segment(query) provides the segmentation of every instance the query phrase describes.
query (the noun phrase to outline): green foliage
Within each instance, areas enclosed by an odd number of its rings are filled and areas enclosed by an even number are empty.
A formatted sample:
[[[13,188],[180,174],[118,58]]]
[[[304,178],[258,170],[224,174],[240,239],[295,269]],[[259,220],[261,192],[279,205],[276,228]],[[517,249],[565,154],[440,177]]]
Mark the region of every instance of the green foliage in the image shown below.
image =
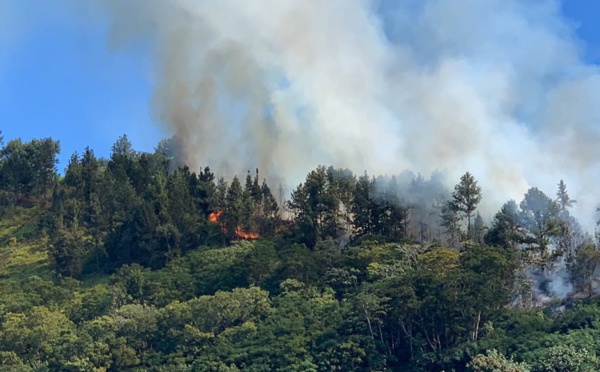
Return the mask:
[[[462,213],[467,219],[468,224],[467,229],[467,234],[470,238],[473,237],[471,218],[478,205],[482,198],[481,187],[478,186],[473,176],[467,171],[461,178],[459,183],[455,187],[449,206],[453,212]]]
[[[595,277],[596,270],[600,264],[600,247],[591,243],[582,243],[576,250],[570,260],[570,270],[578,287],[584,289],[590,297],[594,294],[593,289],[594,284],[597,280]]]
[[[596,356],[585,349],[577,349],[571,345],[558,345],[538,350],[530,355],[528,359],[532,365],[533,371],[546,372],[586,372],[597,371],[600,367],[600,362]]]
[[[568,266],[577,286],[593,295],[598,247],[567,236],[565,225],[576,226],[566,210],[572,203],[562,182],[556,203],[535,188],[530,190],[519,207],[514,201],[504,205],[488,230],[476,210],[482,192],[469,172],[462,177],[450,200],[438,177],[429,181],[407,173],[382,182],[382,178],[355,177],[349,170],[321,167],[310,172],[285,205],[278,204],[267,182],[256,169],[243,179],[218,179],[208,167],[194,171],[183,164],[176,138],[161,143],[153,154],[135,151],[125,135],[116,141],[109,159],[97,158],[91,148],[72,156],[61,179],[54,169],[58,143],[49,139],[24,143],[17,139],[1,145],[0,164],[0,371],[443,371],[577,371],[598,370],[600,347],[600,313],[596,299],[556,305],[562,311],[516,309],[524,268],[522,247],[528,248],[538,258],[548,259],[551,246],[570,247]],[[467,218],[467,234],[461,231],[463,218]],[[468,244],[453,244],[468,236]]]
[[[49,251],[50,256],[53,262],[54,269],[59,276],[68,277],[79,277],[82,273],[86,257],[86,253],[89,249],[91,244],[91,238],[85,235],[81,229],[72,229],[70,230],[62,229],[55,232]]]
[[[487,244],[509,248],[514,248],[516,244],[520,242],[518,230],[519,222],[519,213],[517,205],[514,200],[511,200],[504,204],[499,212],[496,213],[491,229],[489,230],[484,239]]]
[[[520,205],[521,211],[519,215],[519,221],[527,231],[533,238],[531,248],[543,265],[551,258],[549,255],[549,245],[552,238],[558,236],[562,230],[560,229],[561,223],[559,217],[560,208],[559,204],[548,197],[543,192],[536,188],[529,189]]]
[[[507,358],[496,350],[492,349],[484,355],[480,354],[474,357],[472,361],[467,365],[473,372],[529,372],[530,370],[528,365],[524,363],[515,362],[512,360]]]
[[[314,248],[318,241],[337,237],[346,227],[347,223],[346,218],[342,210],[351,210],[350,202],[355,183],[354,177],[348,171],[336,170],[332,167],[328,168],[321,166],[309,173],[304,183],[300,184],[292,193],[291,198],[287,205],[290,211],[296,215],[297,232],[301,242],[305,244],[310,248]]]
[[[56,157],[60,151],[60,142],[48,138],[41,140],[35,139],[29,142],[25,143],[20,139],[11,140],[0,148],[0,183],[4,196],[5,207],[9,201],[20,202],[31,202],[37,197],[44,198],[53,185],[57,175],[56,170],[57,161]]]

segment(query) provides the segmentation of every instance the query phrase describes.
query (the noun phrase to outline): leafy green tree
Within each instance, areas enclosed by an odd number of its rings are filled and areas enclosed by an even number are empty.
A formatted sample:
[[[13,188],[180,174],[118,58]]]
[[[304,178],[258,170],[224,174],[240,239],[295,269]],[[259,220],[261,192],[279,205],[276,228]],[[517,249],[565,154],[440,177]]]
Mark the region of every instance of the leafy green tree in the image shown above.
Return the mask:
[[[594,354],[585,349],[577,349],[571,345],[558,345],[547,348],[543,348],[536,352],[532,356],[530,363],[531,363],[533,371],[548,372],[586,372],[597,371],[600,367],[600,362]]]
[[[130,304],[122,306],[111,315],[114,321],[116,339],[113,345],[113,354],[115,358],[114,365],[121,368],[137,366],[141,364],[143,355],[150,351],[154,342],[158,327],[157,323],[159,311],[155,307],[139,304]]]
[[[382,328],[384,321],[384,316],[387,315],[388,310],[387,305],[389,298],[377,294],[370,285],[367,284],[362,286],[361,290],[353,300],[353,304],[357,307],[357,312],[363,316],[368,326],[369,333],[374,343],[380,342],[384,343],[384,338]]]
[[[57,160],[56,156],[60,151],[60,146],[58,141],[54,141],[50,137],[42,140],[35,139],[27,143],[23,143],[20,139],[12,140],[2,147],[0,151],[0,184],[3,190],[14,193],[17,197],[17,199],[22,198],[26,195],[35,196],[41,196],[45,197],[49,187],[53,185],[57,175],[56,168]]]
[[[6,314],[0,327],[0,344],[6,349],[13,351],[24,360],[31,361],[50,362],[60,370],[61,362],[71,358],[77,338],[75,326],[65,315],[58,311],[53,311],[45,307],[34,307],[29,313],[12,313]]]
[[[400,326],[399,330],[406,336],[412,355],[418,350],[437,353],[448,347],[454,342],[455,337],[462,337],[457,333],[459,325],[464,330],[464,324],[460,324],[463,316],[459,316],[460,309],[456,300],[456,282],[452,273],[460,266],[460,254],[454,250],[446,248],[438,248],[418,256],[417,266],[406,276],[389,281],[390,300],[389,305],[392,322],[397,322]]]
[[[252,243],[252,248],[240,262],[241,269],[246,277],[249,284],[252,285],[262,285],[270,276],[274,275],[280,264],[273,242],[266,240],[259,240]]]
[[[511,302],[514,288],[515,274],[520,265],[516,249],[504,249],[495,247],[475,246],[463,253],[460,258],[461,262],[460,269],[455,272],[455,279],[460,289],[459,301],[461,312],[466,322],[471,324],[470,340],[478,341],[483,324]]]
[[[9,141],[0,152],[0,156],[2,187],[4,190],[15,193],[31,192],[33,189],[33,165],[31,161],[30,151],[28,151],[27,146],[19,139]]]
[[[507,358],[496,350],[492,349],[485,354],[477,354],[468,365],[471,371],[476,372],[530,372],[529,366],[525,363],[516,362],[511,359]]]

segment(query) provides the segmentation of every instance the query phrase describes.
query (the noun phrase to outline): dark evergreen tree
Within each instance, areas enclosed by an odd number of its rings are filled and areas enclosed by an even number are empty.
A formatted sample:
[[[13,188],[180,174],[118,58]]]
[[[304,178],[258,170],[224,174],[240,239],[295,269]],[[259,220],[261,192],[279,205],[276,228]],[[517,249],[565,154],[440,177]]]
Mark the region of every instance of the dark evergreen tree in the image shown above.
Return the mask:
[[[577,201],[570,198],[570,197],[567,191],[567,187],[564,181],[562,180],[561,179],[558,185],[557,196],[557,201],[561,207],[561,211],[566,211],[568,207],[569,208],[573,207],[573,205],[578,202]]]
[[[86,260],[91,248],[91,240],[89,236],[86,236],[82,229],[76,228],[59,228],[53,235],[50,246],[49,253],[56,273],[62,277],[78,277],[82,274]]]
[[[484,240],[486,244],[508,248],[514,248],[518,243],[523,242],[524,236],[523,236],[519,226],[519,212],[517,204],[514,200],[510,200],[502,206],[501,210],[497,212],[492,223],[492,226],[486,234]]]
[[[214,202],[216,190],[215,179],[215,174],[211,171],[209,167],[205,167],[199,174],[197,178],[197,182],[191,186],[191,190],[194,197],[197,210],[201,212],[202,216],[206,219],[211,211],[211,207]]]
[[[33,155],[32,155],[34,164],[33,168],[34,174],[34,181],[36,185],[36,191],[45,197],[49,189],[54,183],[57,173],[56,166],[58,162],[57,156],[60,152],[60,145],[58,141],[54,141],[50,137],[42,140],[35,140],[31,141]]]
[[[479,212],[475,215],[475,219],[473,225],[473,240],[477,243],[482,244],[484,241],[485,232],[486,228],[484,221]]]
[[[311,248],[314,248],[317,242],[328,237],[337,237],[337,214],[338,202],[332,192],[327,175],[326,167],[319,167],[315,170],[311,171],[307,177],[305,182],[301,184],[292,192],[291,199],[288,203],[289,210],[295,214],[295,219],[302,241]]]
[[[276,231],[280,228],[279,206],[268,185],[265,179],[260,188],[262,204],[261,210],[259,231],[261,236],[269,237],[274,235]]]
[[[377,201],[372,212],[374,220],[373,231],[376,234],[385,237],[385,240],[391,242],[396,242],[402,240],[406,235],[406,223],[408,216],[408,211],[397,202],[382,199],[382,200]]]
[[[445,202],[447,203],[443,203],[440,209],[441,215],[442,226],[446,229],[446,233],[448,236],[450,245],[455,246],[458,244],[462,237],[460,226],[460,218],[457,213],[453,203],[450,201]]]
[[[550,198],[537,188],[530,188],[520,204],[521,213],[519,215],[519,221],[529,235],[532,239],[531,249],[536,252],[542,266],[546,264],[548,260],[552,258],[549,254],[549,246],[553,238],[558,237],[562,230],[561,228],[562,224],[560,218],[560,205]]]
[[[374,230],[375,220],[374,212],[376,207],[375,198],[375,181],[369,178],[368,174],[365,172],[358,180],[356,184],[352,206],[354,234],[359,236],[371,233]]]
[[[471,218],[479,203],[482,197],[480,188],[472,175],[467,171],[461,178],[459,183],[455,186],[455,190],[452,195],[451,208],[454,212],[462,213],[467,219],[467,235],[472,239],[472,229]]]
[[[105,222],[107,226],[107,232],[112,233],[125,222],[126,222],[131,215],[133,211],[139,203],[139,198],[129,179],[118,170],[116,172],[121,175],[116,176],[112,169],[108,168],[103,174],[99,187],[99,199],[102,206],[102,218]]]
[[[198,217],[194,202],[189,187],[191,175],[187,169],[179,168],[173,172],[168,181],[166,187],[168,194],[168,209],[171,219],[177,227],[182,232],[186,230],[186,223],[189,222],[190,216]]]
[[[232,240],[236,238],[236,233],[241,227],[246,210],[246,206],[244,202],[244,192],[241,184],[236,175],[233,179],[227,190],[226,199],[226,203],[222,219],[226,235],[229,240]]]

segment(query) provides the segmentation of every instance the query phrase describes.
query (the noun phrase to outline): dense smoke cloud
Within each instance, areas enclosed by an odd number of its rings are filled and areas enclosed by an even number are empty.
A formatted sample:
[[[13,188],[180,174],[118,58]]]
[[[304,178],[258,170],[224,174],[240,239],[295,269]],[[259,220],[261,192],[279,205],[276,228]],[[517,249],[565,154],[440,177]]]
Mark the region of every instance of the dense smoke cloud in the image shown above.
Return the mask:
[[[268,177],[278,177],[293,185],[318,164],[327,164],[373,174],[395,174],[407,169],[427,173],[440,168],[454,182],[469,169],[484,187],[484,202],[496,208],[510,197],[520,200],[529,186],[537,186],[553,196],[558,180],[563,178],[591,222],[595,203],[593,192],[598,180],[600,97],[600,76],[596,67],[585,63],[571,25],[562,18],[558,1],[468,0],[395,1],[343,0],[163,0],[106,0],[112,23],[110,46],[116,50],[141,41],[150,41],[155,58],[156,88],[152,105],[157,119],[184,143],[184,158],[194,167],[209,164],[221,172],[240,173],[258,166]]]

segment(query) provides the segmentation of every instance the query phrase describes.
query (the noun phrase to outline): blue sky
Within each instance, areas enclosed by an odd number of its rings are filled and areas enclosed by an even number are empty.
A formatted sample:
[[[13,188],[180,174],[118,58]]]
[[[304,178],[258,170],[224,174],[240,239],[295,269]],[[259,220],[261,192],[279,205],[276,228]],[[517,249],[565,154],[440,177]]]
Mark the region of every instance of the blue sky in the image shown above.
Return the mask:
[[[150,151],[163,135],[153,123],[149,107],[152,84],[150,70],[143,54],[138,52],[110,52],[107,48],[107,24],[83,17],[71,7],[66,5],[51,8],[42,6],[34,15],[30,12],[40,3],[29,0],[4,0],[20,4],[11,8],[13,19],[20,23],[26,18],[33,18],[32,24],[22,27],[12,27],[8,30],[15,34],[5,38],[0,50],[0,127],[6,140],[18,137],[25,139],[51,137],[60,140],[62,149],[59,170],[64,167],[72,153],[76,151],[81,152],[88,145],[100,156],[109,156],[111,146],[121,134],[127,133],[137,149]]]
[[[107,25],[99,21],[100,17],[86,17],[75,11],[68,0],[54,2],[54,7],[45,6],[35,0],[4,0],[4,5],[0,4],[0,127],[6,139],[20,137],[24,139],[52,137],[61,141],[62,151],[59,168],[62,170],[71,154],[89,145],[99,156],[108,156],[112,144],[123,132],[128,135],[137,149],[151,151],[159,139],[166,135],[153,121],[150,109],[152,78],[150,62],[141,50],[112,52],[107,49]],[[594,19],[600,12],[600,3],[588,0],[563,0],[563,15],[574,24],[578,36],[584,44],[586,57],[590,63],[600,63],[600,25]]]

